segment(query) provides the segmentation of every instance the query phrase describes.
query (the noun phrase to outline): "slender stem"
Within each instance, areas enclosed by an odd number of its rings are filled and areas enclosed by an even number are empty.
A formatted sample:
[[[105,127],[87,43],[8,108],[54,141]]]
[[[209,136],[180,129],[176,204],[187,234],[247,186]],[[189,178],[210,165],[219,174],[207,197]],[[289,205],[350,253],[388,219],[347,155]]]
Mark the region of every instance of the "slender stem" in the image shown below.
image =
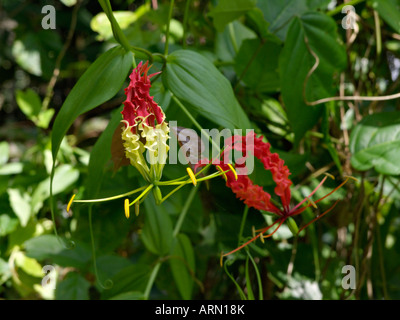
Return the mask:
[[[162,263],[159,261],[154,267],[151,274],[145,290],[144,293],[144,300],[148,300],[150,293],[151,289],[153,285],[157,275]]]
[[[153,184],[150,184],[138,197],[129,204],[130,206],[134,204],[147,194],[154,186]]]
[[[211,138],[196,120],[182,103],[175,95],[172,95],[172,98],[187,116],[192,122],[210,142],[211,142],[213,146],[217,148],[217,150],[221,151],[220,147],[216,144],[214,140],[211,139]]]
[[[364,1],[365,0],[352,0],[347,2],[346,2],[338,6],[334,9],[325,13],[329,16],[332,16],[337,14],[341,12],[342,8],[348,5],[353,5],[353,6]]]
[[[167,26],[166,32],[165,45],[164,55],[167,56],[168,54],[169,39],[170,31],[170,24],[173,12],[174,2],[174,0],[171,0],[169,11]]]
[[[183,207],[177,222],[175,228],[173,232],[173,237],[176,237],[178,234],[180,230],[185,217],[188,211],[193,200],[198,189],[198,188],[193,187],[185,203],[184,207]]]
[[[246,205],[244,209],[244,210],[240,227],[238,241],[238,246],[240,245],[242,236],[243,234],[244,226],[247,218],[248,210],[249,212],[249,207]]]
[[[376,10],[373,10],[374,16],[375,25],[376,41],[376,49],[377,57],[379,60],[382,50],[382,43],[381,32],[379,16]]]
[[[96,256],[95,242],[94,238],[92,218],[92,205],[90,205],[89,208],[89,217],[88,215],[89,223],[89,230],[91,242],[91,246],[93,262],[94,273],[97,281],[101,288],[104,289],[109,289],[111,288],[113,284],[112,280],[108,279],[106,280],[105,284],[102,284],[98,272]]]
[[[186,47],[186,43],[187,27],[187,23],[189,12],[189,11],[191,0],[186,0],[184,15],[183,24],[183,38],[182,43],[184,50]]]
[[[60,68],[61,62],[67,50],[71,43],[76,26],[77,20],[78,10],[81,4],[81,0],[79,0],[74,7],[72,14],[70,26],[67,37],[65,43],[56,59],[55,65],[52,76],[47,87],[46,91],[46,95],[43,101],[42,107],[42,111],[47,110],[53,95],[53,89],[57,81],[60,72]]]
[[[82,203],[89,203],[98,202],[109,201],[125,197],[130,195],[141,191],[148,187],[149,186],[145,186],[140,188],[139,188],[129,192],[115,196],[110,197],[106,198],[95,199],[85,200],[73,200],[73,202]]]
[[[237,42],[235,36],[235,32],[234,28],[233,23],[229,23],[228,25],[229,33],[232,44],[233,47],[236,54],[237,54],[239,50],[238,47]]]

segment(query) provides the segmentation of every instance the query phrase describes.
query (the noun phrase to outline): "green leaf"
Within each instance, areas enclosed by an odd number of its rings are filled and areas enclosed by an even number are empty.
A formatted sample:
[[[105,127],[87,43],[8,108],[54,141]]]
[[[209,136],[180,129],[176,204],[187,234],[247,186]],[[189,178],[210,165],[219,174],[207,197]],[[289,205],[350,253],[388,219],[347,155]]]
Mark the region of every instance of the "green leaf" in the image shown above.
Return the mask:
[[[195,261],[193,248],[189,238],[185,234],[180,234],[177,236],[177,240],[171,254],[170,264],[172,273],[174,280],[183,299],[187,300],[191,299],[193,289],[195,269]]]
[[[95,198],[101,186],[101,184],[104,174],[104,170],[106,166],[107,162],[109,162],[111,158],[111,151],[112,137],[122,118],[121,114],[122,108],[118,108],[113,114],[108,125],[96,142],[90,154],[90,158],[88,168],[88,177],[86,181],[85,188],[88,198]]]
[[[151,266],[138,263],[125,268],[112,277],[113,286],[108,290],[104,290],[102,293],[102,299],[110,299],[112,298],[117,299],[116,297],[120,296],[125,293],[125,296],[133,291],[138,292],[144,292],[147,283],[150,275]]]
[[[350,149],[352,154],[351,163],[354,168],[361,171],[369,170],[373,168],[379,173],[389,175],[400,175],[400,114],[399,110],[394,112],[384,112],[370,115],[365,117],[354,129],[350,138]]]
[[[37,116],[37,121],[35,122],[37,126],[42,128],[47,129],[52,118],[55,112],[55,110],[53,109],[48,109],[39,113],[38,118]]]
[[[278,66],[278,62],[281,49],[281,46],[273,42],[262,42],[258,39],[250,39],[244,41],[236,57],[235,66],[235,70],[237,74],[245,83],[248,87],[255,91],[268,92],[279,90],[280,84]]]
[[[56,291],[56,300],[89,300],[89,293],[90,283],[81,275],[75,272],[68,272],[66,279],[57,284]]]
[[[4,141],[2,142],[0,142],[0,165],[2,166],[8,162],[9,156],[9,146],[8,142]]]
[[[21,226],[24,227],[26,226],[31,216],[31,210],[30,206],[31,198],[27,192],[22,192],[22,191],[18,189],[11,188],[7,190],[9,197],[10,204],[15,214],[16,214],[20,221]]]
[[[390,26],[398,33],[400,33],[400,1],[396,0],[373,0],[372,2],[372,6],[379,14],[386,23]]]
[[[285,44],[280,59],[281,90],[284,103],[286,107],[288,118],[295,135],[295,143],[298,143],[307,130],[311,129],[316,123],[322,114],[323,108],[316,106],[309,106],[304,102],[304,92],[308,101],[311,101],[333,95],[333,78],[335,73],[339,73],[345,66],[346,58],[345,49],[337,42],[337,29],[335,21],[326,15],[319,13],[308,13],[299,18],[295,18],[292,23],[288,32]],[[319,58],[319,64],[317,68],[308,80],[305,92],[303,90],[307,74],[315,63],[315,59],[310,52],[305,42],[305,36],[308,40],[309,46]]]
[[[42,106],[42,104],[41,100],[39,96],[36,92],[29,88],[25,91],[25,92],[21,90],[17,90],[16,93],[16,101],[18,105],[21,110],[29,119],[33,121],[38,115]]]
[[[172,224],[168,214],[163,206],[156,206],[156,205],[152,196],[146,198],[144,202],[146,211],[144,225],[141,236],[144,244],[149,251],[157,255],[161,256],[165,254],[169,253],[172,243],[172,237],[173,232],[172,228]]]
[[[107,16],[103,11],[92,18],[90,25],[91,29],[99,34],[96,39],[100,41],[109,40],[113,35],[113,34],[110,22]],[[123,30],[127,28],[150,10],[150,6],[146,5],[142,5],[133,12],[131,11],[113,11],[114,16],[118,23],[121,29]]]
[[[53,195],[59,194],[64,191],[69,187],[76,182],[79,177],[79,170],[68,164],[63,164],[56,168],[53,183]],[[49,198],[50,194],[50,178],[46,178],[44,181],[40,182],[34,191],[32,195],[31,204],[31,214],[33,215],[37,213],[42,207],[45,200]]]
[[[238,18],[245,13],[250,10],[254,8],[255,4],[255,0],[220,0],[217,6],[211,10],[209,14],[213,19],[216,29],[221,33],[224,29],[225,25],[234,20]]]
[[[237,101],[234,94],[230,83],[208,59],[201,55],[191,50],[178,50],[168,56],[166,70],[163,74],[163,80],[167,88],[180,99],[189,103],[187,107],[192,108],[200,114],[210,120],[228,129],[243,129],[250,128],[250,123],[247,116]]]
[[[56,236],[48,234],[49,235],[43,235],[29,239],[23,244],[26,251],[26,255],[37,260],[50,259],[52,262],[61,266],[69,267],[84,268],[91,258],[91,251],[85,244],[75,241],[75,247],[71,249],[65,249]]]
[[[7,214],[1,214],[0,217],[0,237],[6,236],[6,235],[11,233],[17,228],[18,224],[18,219],[11,217]]]
[[[283,41],[285,40],[287,32],[293,18],[301,15],[309,10],[306,0],[270,0],[266,1],[257,1],[257,7],[260,8],[264,15],[265,20],[269,23],[269,31],[279,37]]]
[[[101,55],[87,70],[78,81],[69,94],[61,108],[53,124],[52,141],[52,151],[53,159],[56,158],[61,142],[63,138],[74,121],[78,116],[94,108],[112,98],[121,88],[132,66],[132,56],[131,52],[126,52],[121,46],[116,46]]]
[[[12,275],[10,267],[8,263],[4,260],[0,258],[0,285],[3,285],[7,280],[11,278]]]

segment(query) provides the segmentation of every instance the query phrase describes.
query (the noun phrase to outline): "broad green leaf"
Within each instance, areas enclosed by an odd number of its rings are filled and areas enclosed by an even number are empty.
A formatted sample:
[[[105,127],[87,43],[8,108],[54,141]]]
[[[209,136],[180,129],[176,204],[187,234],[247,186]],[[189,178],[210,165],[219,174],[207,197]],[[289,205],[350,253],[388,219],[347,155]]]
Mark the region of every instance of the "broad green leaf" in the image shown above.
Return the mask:
[[[17,162],[13,162],[2,165],[0,168],[0,175],[11,175],[21,173],[23,170],[23,163]]]
[[[258,39],[251,39],[243,41],[235,60],[235,69],[237,74],[249,88],[256,91],[269,92],[278,90],[280,86],[278,66],[279,57],[281,49],[281,46],[273,42],[262,42]]]
[[[386,23],[392,27],[397,33],[400,33],[400,1],[398,0],[373,0],[372,3],[372,7],[376,10]]]
[[[12,275],[10,267],[8,263],[4,260],[0,258],[0,285],[3,285],[7,280],[11,278]]]
[[[333,78],[335,74],[340,72],[345,66],[346,58],[344,47],[337,40],[337,29],[335,21],[329,17],[321,13],[308,13],[299,18],[295,17],[288,31],[286,41],[280,59],[281,90],[289,121],[295,134],[295,143],[298,143],[305,133],[305,132],[313,127],[322,114],[322,110],[321,106],[308,106],[304,101],[304,94],[308,101],[312,101],[330,96],[334,94],[333,87]],[[304,39],[307,38],[310,48],[319,58],[319,64],[317,68],[307,81],[305,92],[304,91],[304,83],[308,73],[316,61],[310,52]]]
[[[148,265],[136,263],[123,269],[119,272],[112,278],[113,286],[108,290],[104,290],[102,293],[102,299],[109,299],[114,298],[123,294],[127,294],[133,291],[138,292],[144,292],[150,275],[151,267]]]
[[[143,292],[133,291],[128,291],[130,292],[125,292],[117,295],[109,299],[112,300],[143,300],[144,298],[144,294]]]
[[[74,86],[61,108],[54,122],[52,136],[52,154],[54,159],[56,158],[61,142],[63,138],[74,121],[78,116],[94,108],[112,98],[121,88],[132,66],[132,54],[118,45],[104,53],[91,65]]]
[[[79,170],[68,164],[63,164],[56,168],[54,177],[53,182],[53,195],[59,194],[64,191],[74,183],[76,182],[79,177]],[[31,204],[31,214],[33,215],[37,213],[42,207],[45,200],[49,198],[50,194],[50,179],[48,176],[44,181],[40,182],[34,191],[32,195]]]
[[[24,227],[26,226],[31,216],[31,210],[30,206],[31,198],[27,192],[24,192],[18,189],[13,188],[9,188],[7,192],[8,192],[10,204],[15,214],[16,214],[20,221],[21,226]]]
[[[188,103],[187,108],[192,108],[200,114],[210,120],[224,127],[232,130],[236,128],[241,129],[250,128],[250,123],[247,116],[237,101],[234,94],[230,83],[208,59],[201,55],[191,50],[178,50],[168,56],[166,69],[162,76],[167,88],[180,99]]]
[[[18,224],[18,219],[11,217],[7,214],[0,214],[0,237],[3,237],[11,233],[17,228]]]
[[[19,251],[14,254],[15,262],[16,266],[17,266],[23,270],[28,274],[34,277],[43,277],[42,267],[38,262],[38,261],[32,258],[26,256],[23,252]]]
[[[60,242],[55,235],[48,234],[32,238],[25,241],[23,245],[27,256],[39,260],[49,259],[53,263],[57,264],[61,266],[69,267],[84,268],[91,259],[91,251],[86,245],[76,240],[74,248],[66,249]]]
[[[101,41],[110,39],[113,35],[113,34],[110,22],[107,16],[103,11],[92,18],[90,25],[91,29],[99,34],[97,37],[97,40]],[[114,16],[118,23],[121,29],[123,30],[127,28],[136,21],[142,16],[150,10],[150,6],[146,5],[142,5],[133,12],[131,11],[113,11]]]
[[[170,264],[174,280],[183,299],[188,300],[191,298],[193,288],[195,271],[195,261],[193,248],[189,238],[183,234],[179,234],[177,237],[176,242],[173,249],[171,253]]]
[[[120,108],[114,112],[109,123],[106,128],[96,142],[90,154],[90,158],[88,168],[88,177],[86,183],[86,190],[88,198],[94,198],[96,197],[100,187],[104,173],[104,169],[111,158],[111,151],[112,137],[122,118],[121,114],[122,108]]]
[[[213,19],[216,29],[221,33],[224,29],[225,25],[238,18],[245,13],[250,10],[254,8],[256,0],[220,0],[217,6],[211,10],[209,14]]]
[[[25,92],[21,90],[17,90],[16,93],[16,101],[18,105],[21,110],[30,120],[34,120],[38,115],[42,106],[42,103],[40,98],[36,92],[29,88],[25,91]]]
[[[287,32],[292,20],[295,16],[299,16],[303,14],[309,10],[306,0],[270,0],[266,1],[257,1],[257,7],[260,8],[264,15],[265,20],[269,23],[269,31],[279,37],[283,41],[285,40]]]
[[[170,218],[168,214],[163,206],[156,206],[155,202],[151,194],[144,202],[146,211],[144,225],[141,236],[144,244],[149,251],[157,255],[161,256],[165,254],[169,253],[172,243],[172,224]]]
[[[9,156],[9,146],[8,142],[4,141],[2,142],[0,142],[0,165],[2,166],[8,162]]]
[[[64,280],[58,283],[56,289],[56,300],[89,300],[89,293],[90,283],[81,275],[75,272],[69,272]]]
[[[55,112],[55,110],[50,108],[39,113],[38,118],[37,116],[37,121],[35,122],[37,126],[42,128],[47,129],[52,118]]]
[[[70,7],[75,5],[77,1],[78,0],[60,0],[65,6]]]
[[[363,171],[374,169],[379,173],[387,175],[400,175],[400,114],[399,110],[394,112],[384,112],[370,115],[365,117],[361,122],[357,124],[352,133],[350,139],[350,149],[352,154],[351,163],[354,168],[358,170]]]

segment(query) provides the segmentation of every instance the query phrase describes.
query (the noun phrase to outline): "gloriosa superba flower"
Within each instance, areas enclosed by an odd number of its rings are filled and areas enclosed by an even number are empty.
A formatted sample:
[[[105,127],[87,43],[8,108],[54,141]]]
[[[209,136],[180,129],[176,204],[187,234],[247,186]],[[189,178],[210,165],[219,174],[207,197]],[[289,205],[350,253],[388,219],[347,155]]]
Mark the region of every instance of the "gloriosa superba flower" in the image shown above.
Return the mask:
[[[336,201],[331,207],[303,226],[299,229],[295,221],[292,217],[300,214],[311,206],[317,208],[316,204],[328,197],[339,189],[350,179],[357,180],[353,177],[347,176],[343,182],[327,194],[314,202],[311,198],[316,192],[321,187],[328,177],[335,178],[328,173],[317,186],[309,195],[296,205],[291,208],[291,189],[292,182],[289,178],[290,173],[289,169],[284,163],[277,153],[271,153],[270,149],[271,145],[267,142],[263,142],[261,137],[257,137],[254,132],[250,132],[245,136],[240,136],[236,135],[225,140],[224,149],[221,155],[221,159],[214,159],[211,163],[215,165],[218,170],[226,173],[223,175],[226,181],[226,186],[232,189],[238,198],[243,201],[249,207],[275,214],[279,217],[270,225],[258,230],[254,230],[252,238],[230,252],[221,254],[221,266],[222,264],[222,258],[231,254],[243,248],[258,239],[264,242],[264,239],[270,237],[286,222],[292,233],[296,236],[304,229],[317,220],[321,218],[335,207],[339,200]],[[237,175],[227,168],[225,164],[233,150],[239,151],[243,154],[243,159],[238,159],[238,163],[244,164],[246,157],[253,156],[259,159],[263,165],[265,170],[269,170],[276,185],[274,192],[281,200],[281,206],[273,203],[270,194],[264,191],[262,187],[254,184],[246,174]],[[276,225],[278,226],[271,233],[265,234]],[[239,171],[240,165],[235,165],[235,171]],[[246,168],[242,167],[240,173],[246,172]],[[207,162],[207,159],[203,159],[202,163]],[[200,163],[195,168],[202,166]],[[248,154],[251,149],[252,155]],[[248,144],[252,144],[249,148]]]
[[[126,158],[129,159],[131,165],[137,169],[147,183],[146,186],[121,194],[107,198],[86,200],[75,200],[75,195],[72,196],[67,206],[67,211],[69,211],[72,203],[92,203],[115,200],[121,198],[125,198],[123,207],[127,218],[130,216],[130,207],[135,205],[135,214],[138,215],[139,211],[139,205],[152,190],[157,204],[160,204],[186,184],[192,184],[196,186],[198,181],[208,180],[225,174],[225,172],[217,172],[204,177],[197,178],[207,170],[209,166],[200,171],[195,174],[189,166],[187,169],[187,175],[180,178],[168,181],[161,181],[163,169],[166,163],[169,149],[168,142],[170,130],[168,124],[165,120],[165,115],[162,109],[154,100],[150,93],[151,84],[150,79],[158,73],[148,74],[150,67],[147,62],[143,64],[141,61],[129,76],[130,82],[128,86],[125,90],[126,99],[124,105],[121,122],[123,123],[121,135],[123,145]],[[176,188],[163,197],[160,189],[160,186],[177,186]],[[128,196],[141,192],[133,201],[129,201]],[[232,166],[228,164],[228,170],[234,170]]]

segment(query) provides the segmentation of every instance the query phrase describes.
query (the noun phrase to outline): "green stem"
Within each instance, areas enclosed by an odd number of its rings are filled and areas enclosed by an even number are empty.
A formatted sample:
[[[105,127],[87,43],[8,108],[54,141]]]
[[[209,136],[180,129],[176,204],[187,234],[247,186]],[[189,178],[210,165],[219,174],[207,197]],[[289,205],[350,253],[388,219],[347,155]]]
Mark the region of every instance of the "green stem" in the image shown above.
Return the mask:
[[[154,186],[153,184],[150,184],[138,197],[129,204],[130,206],[134,204],[147,194]]]
[[[93,230],[92,217],[92,205],[90,205],[89,208],[89,217],[88,215],[89,223],[89,230],[91,242],[91,246],[93,262],[94,272],[96,279],[98,283],[102,289],[109,289],[111,288],[113,284],[112,280],[107,279],[104,285],[103,285],[100,280],[99,274],[98,273],[95,248],[95,243]]]
[[[165,47],[164,54],[166,56],[168,55],[168,51],[170,30],[170,24],[173,12],[174,2],[174,0],[171,0],[169,11],[167,26],[166,33]]]
[[[249,207],[246,205],[244,210],[240,227],[238,241],[238,245],[239,247],[241,243],[241,239],[243,234],[244,226],[247,218],[248,210],[249,212]]]
[[[154,267],[151,274],[145,290],[144,293],[144,300],[148,300],[150,293],[151,289],[153,285],[157,275],[162,263],[159,261]]]
[[[204,130],[201,126],[191,114],[178,98],[174,95],[172,95],[172,98],[182,110],[191,121],[201,132],[211,143],[217,150],[221,151],[220,147],[216,144],[214,140],[211,139],[211,138]]]
[[[126,193],[115,196],[110,197],[106,198],[95,199],[85,200],[73,200],[74,204],[75,202],[80,203],[87,203],[100,202],[109,201],[125,197],[130,195],[141,191],[148,187],[149,186],[146,186],[139,188]]]
[[[191,1],[192,0],[186,0],[185,8],[184,12],[183,27],[183,40],[182,44],[184,49],[186,48],[186,44],[187,26],[187,22],[189,13],[189,9]]]
[[[366,0],[352,0],[347,2],[346,2],[338,6],[334,9],[325,13],[329,16],[332,16],[337,14],[340,13],[341,13],[342,8],[348,5],[353,5],[353,6]]]
[[[228,26],[229,34],[231,39],[232,45],[236,54],[237,54],[239,50],[238,47],[235,36],[235,32],[234,28],[233,23],[229,23]]]
[[[183,222],[188,211],[193,200],[198,189],[198,188],[193,187],[187,199],[179,217],[173,232],[173,237],[176,237],[178,234],[181,228]]]

